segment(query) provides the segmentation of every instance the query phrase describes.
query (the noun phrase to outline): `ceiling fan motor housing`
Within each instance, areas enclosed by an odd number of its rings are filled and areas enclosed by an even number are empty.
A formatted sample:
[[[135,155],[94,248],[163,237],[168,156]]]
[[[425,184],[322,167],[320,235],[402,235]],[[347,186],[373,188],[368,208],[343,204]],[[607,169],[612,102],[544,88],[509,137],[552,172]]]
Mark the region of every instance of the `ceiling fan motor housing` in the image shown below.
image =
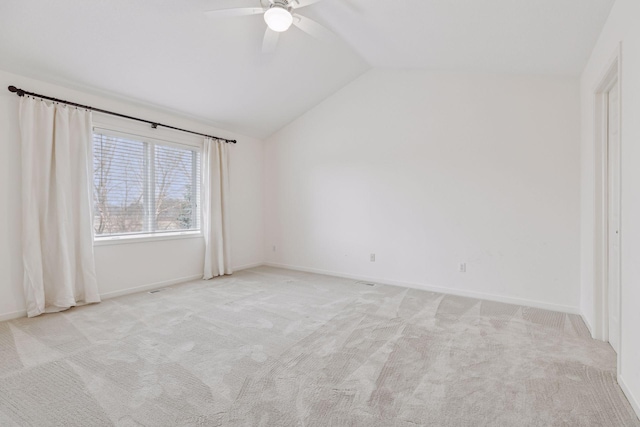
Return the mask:
[[[282,0],[274,0],[270,6],[269,5],[269,9],[276,7],[282,8],[290,12],[291,12],[293,8],[292,3],[293,5],[294,1]]]
[[[278,32],[285,32],[291,25],[293,23],[292,8],[287,0],[274,0],[269,9],[265,12],[264,17],[265,21],[271,30]]]

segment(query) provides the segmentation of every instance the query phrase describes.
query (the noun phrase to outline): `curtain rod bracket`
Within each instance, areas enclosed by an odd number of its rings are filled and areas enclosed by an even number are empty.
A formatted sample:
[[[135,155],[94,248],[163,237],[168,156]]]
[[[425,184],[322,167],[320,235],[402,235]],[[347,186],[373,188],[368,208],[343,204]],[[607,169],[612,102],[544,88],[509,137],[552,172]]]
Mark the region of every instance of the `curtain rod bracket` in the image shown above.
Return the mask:
[[[153,129],[157,129],[158,128],[158,124],[156,123],[152,123],[151,126]]]

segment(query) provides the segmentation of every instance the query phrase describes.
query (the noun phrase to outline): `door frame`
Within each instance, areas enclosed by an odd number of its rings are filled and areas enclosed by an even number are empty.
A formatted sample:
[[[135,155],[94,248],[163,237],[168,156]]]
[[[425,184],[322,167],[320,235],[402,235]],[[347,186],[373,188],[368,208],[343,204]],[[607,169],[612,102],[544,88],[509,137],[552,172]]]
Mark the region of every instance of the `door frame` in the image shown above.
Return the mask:
[[[594,271],[594,306],[595,322],[593,334],[594,338],[609,342],[609,322],[608,243],[608,135],[608,93],[617,81],[619,89],[619,94],[618,98],[620,151],[622,154],[622,113],[621,45],[620,43],[594,89],[595,122],[595,145],[594,149],[595,165],[595,204],[594,257],[593,267]],[[620,357],[623,344],[620,336],[618,336],[619,347],[617,368],[620,375]],[[618,315],[619,333],[622,329],[621,316],[621,307],[618,307]],[[620,240],[623,240],[621,220]],[[622,301],[621,288],[618,293],[620,301]],[[622,194],[622,184],[620,180],[620,191]],[[620,217],[622,213],[620,209]]]

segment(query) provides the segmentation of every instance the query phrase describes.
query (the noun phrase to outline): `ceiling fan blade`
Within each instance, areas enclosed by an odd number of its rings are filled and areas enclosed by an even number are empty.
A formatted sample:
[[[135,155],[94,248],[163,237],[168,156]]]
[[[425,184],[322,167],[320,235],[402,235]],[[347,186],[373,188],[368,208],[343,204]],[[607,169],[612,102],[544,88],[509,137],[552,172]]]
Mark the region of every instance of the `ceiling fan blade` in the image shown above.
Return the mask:
[[[247,16],[252,15],[263,14],[265,10],[262,8],[232,8],[228,9],[223,9],[206,11],[205,13],[209,16],[214,17],[224,17]]]
[[[315,21],[303,16],[295,14],[294,16],[294,20],[293,24],[303,31],[307,33],[313,37],[319,40],[326,42],[331,43],[335,42],[339,40],[338,36],[334,33]]]
[[[293,0],[289,3],[296,9],[306,7],[321,1],[322,0]]]
[[[278,42],[280,33],[267,28],[263,39],[262,52],[265,54],[270,54],[274,52],[277,46]]]

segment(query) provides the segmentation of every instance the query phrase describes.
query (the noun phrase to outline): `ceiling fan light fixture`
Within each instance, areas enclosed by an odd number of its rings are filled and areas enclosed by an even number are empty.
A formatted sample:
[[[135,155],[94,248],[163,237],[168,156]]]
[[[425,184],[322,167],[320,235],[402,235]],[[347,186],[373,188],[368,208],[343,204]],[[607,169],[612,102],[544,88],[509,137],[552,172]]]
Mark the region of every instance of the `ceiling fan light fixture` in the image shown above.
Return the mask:
[[[293,22],[293,17],[289,10],[277,5],[273,5],[270,9],[266,11],[264,15],[264,19],[270,29],[277,32],[283,32],[289,29]]]

